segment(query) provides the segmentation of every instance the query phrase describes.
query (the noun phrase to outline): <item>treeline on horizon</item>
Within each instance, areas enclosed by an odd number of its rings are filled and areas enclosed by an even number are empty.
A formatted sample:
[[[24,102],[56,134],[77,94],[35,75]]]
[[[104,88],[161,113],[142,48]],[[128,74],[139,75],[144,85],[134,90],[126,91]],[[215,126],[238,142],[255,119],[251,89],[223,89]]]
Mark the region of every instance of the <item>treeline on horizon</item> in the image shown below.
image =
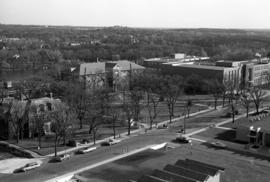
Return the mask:
[[[37,69],[57,63],[69,60],[69,63],[74,61],[93,62],[103,59],[108,60],[114,59],[141,60],[144,58],[161,57],[165,57],[175,53],[185,53],[189,55],[203,56],[207,56],[211,57],[212,61],[221,60],[231,60],[235,61],[252,59],[257,52],[264,56],[269,56],[270,48],[270,31],[266,30],[251,30],[229,29],[168,29],[132,28],[115,26],[113,27],[92,27],[50,26],[1,25],[0,26],[0,59],[2,68],[17,69]],[[20,38],[16,40],[7,39],[9,38]]]

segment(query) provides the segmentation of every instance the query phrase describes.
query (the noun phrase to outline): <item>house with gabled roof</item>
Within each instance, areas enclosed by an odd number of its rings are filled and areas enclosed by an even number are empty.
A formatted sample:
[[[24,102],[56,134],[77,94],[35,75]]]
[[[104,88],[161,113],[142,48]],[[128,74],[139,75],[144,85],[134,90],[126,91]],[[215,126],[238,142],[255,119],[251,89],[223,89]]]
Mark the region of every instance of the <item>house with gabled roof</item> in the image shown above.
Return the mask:
[[[85,63],[80,65],[80,80],[84,81],[88,87],[92,88],[92,89],[100,86],[104,86],[106,85],[114,89],[115,90],[117,90],[122,87],[127,86],[127,89],[128,88],[130,80],[131,77],[141,73],[143,72],[145,68],[144,67],[127,60],[121,60],[119,61],[98,62],[96,63]]]

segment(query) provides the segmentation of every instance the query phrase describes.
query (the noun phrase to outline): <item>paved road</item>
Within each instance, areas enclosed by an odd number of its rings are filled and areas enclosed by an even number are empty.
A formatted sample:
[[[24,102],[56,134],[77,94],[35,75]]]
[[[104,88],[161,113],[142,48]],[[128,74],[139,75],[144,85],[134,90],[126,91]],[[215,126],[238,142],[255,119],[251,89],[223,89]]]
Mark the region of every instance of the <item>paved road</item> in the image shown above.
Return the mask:
[[[9,175],[0,174],[0,182],[11,182],[15,181],[26,182],[33,182],[49,180],[50,179],[78,169],[116,156],[132,150],[144,147],[148,145],[161,143],[165,141],[169,141],[175,138],[176,134],[168,131],[170,130],[157,130],[150,133],[144,135],[140,135],[124,140],[120,143],[114,146],[106,147],[101,147],[94,152],[82,155],[74,155],[70,160],[59,163],[48,163],[35,170],[24,173],[13,174]]]

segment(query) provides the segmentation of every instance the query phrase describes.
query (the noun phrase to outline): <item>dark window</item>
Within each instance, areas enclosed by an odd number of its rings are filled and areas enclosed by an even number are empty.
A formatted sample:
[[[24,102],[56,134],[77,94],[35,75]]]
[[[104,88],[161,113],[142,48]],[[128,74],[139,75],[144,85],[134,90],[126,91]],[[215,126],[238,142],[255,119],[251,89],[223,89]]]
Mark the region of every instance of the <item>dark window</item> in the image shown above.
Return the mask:
[[[48,112],[49,111],[53,110],[52,109],[52,104],[50,103],[45,104],[47,105]]]

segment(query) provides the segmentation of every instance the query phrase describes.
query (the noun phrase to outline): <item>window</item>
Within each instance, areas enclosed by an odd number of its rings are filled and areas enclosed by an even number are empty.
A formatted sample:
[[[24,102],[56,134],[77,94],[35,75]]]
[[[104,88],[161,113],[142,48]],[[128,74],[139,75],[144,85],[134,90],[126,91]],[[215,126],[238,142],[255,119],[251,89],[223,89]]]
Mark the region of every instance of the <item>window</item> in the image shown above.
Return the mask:
[[[48,111],[51,111],[52,109],[52,104],[50,103],[46,103]]]
[[[45,112],[45,105],[44,104],[40,104],[39,107],[39,111],[41,112]]]

